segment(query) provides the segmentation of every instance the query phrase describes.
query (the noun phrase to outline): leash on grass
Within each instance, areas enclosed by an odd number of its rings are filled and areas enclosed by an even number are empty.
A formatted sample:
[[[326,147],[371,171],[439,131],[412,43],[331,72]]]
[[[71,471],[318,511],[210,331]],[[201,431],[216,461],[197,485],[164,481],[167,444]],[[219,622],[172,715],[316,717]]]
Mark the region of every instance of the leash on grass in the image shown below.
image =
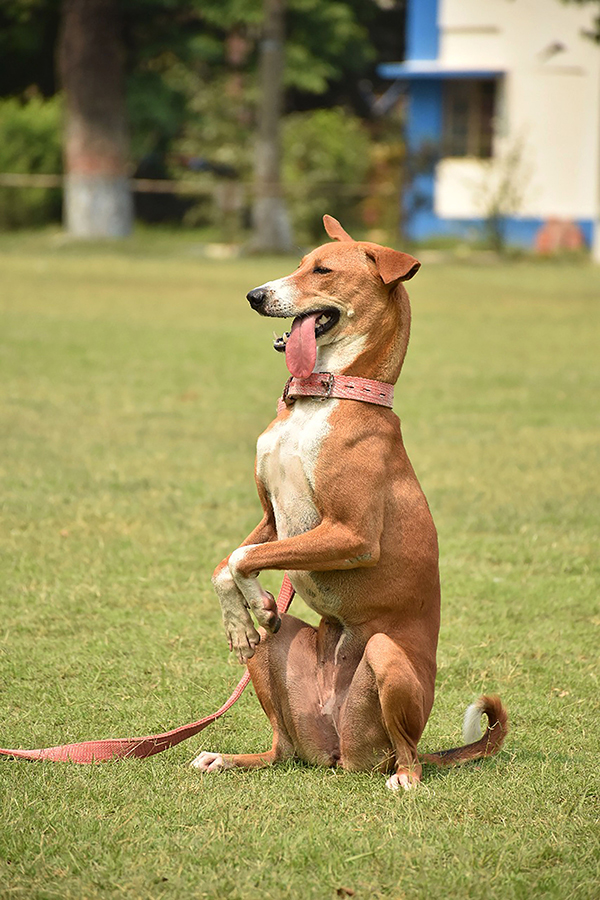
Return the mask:
[[[0,748],[0,755],[15,758],[35,760],[69,761],[82,764],[97,763],[119,758],[145,758],[167,750],[198,733],[229,710],[239,698],[251,680],[247,670],[226,702],[215,712],[196,722],[181,726],[165,733],[138,738],[96,740],[39,749],[10,749]],[[350,399],[391,408],[393,399],[393,385],[368,379],[326,373],[315,373],[307,378],[290,377],[285,386],[283,395],[278,404],[278,414],[300,397],[317,397],[321,399]],[[286,573],[283,579],[277,603],[279,614],[285,613],[291,604],[295,591]]]
[[[94,740],[40,749],[8,749],[0,748],[0,755],[16,758],[34,760],[68,761],[81,764],[97,763],[120,758],[146,758],[169,749],[196,734],[215,721],[231,708],[241,695],[250,681],[250,676],[247,670],[227,701],[215,712],[195,722],[180,726],[168,732],[139,738]],[[281,615],[287,611],[296,593],[286,573],[283,580],[276,606]]]

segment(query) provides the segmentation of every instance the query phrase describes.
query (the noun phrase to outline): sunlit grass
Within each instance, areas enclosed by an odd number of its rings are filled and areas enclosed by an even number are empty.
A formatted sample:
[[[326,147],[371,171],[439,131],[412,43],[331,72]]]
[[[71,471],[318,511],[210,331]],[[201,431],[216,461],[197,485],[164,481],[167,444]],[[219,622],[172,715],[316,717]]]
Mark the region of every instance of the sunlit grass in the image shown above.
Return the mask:
[[[426,768],[424,783],[413,796],[389,795],[380,776],[343,774],[292,764],[270,770],[200,778],[186,764],[199,749],[263,750],[270,740],[267,721],[251,693],[201,737],[151,760],[86,767],[1,761],[0,895],[12,898],[180,897],[217,898],[333,898],[345,887],[361,898],[591,898],[597,896],[597,695],[600,415],[600,272],[587,267],[519,263],[508,266],[425,266],[411,285],[414,335],[396,397],[407,446],[432,508],[440,535],[444,600],[437,701],[421,746],[429,751],[457,743],[464,706],[483,690],[500,692],[511,713],[512,733],[498,758],[450,772]],[[2,486],[0,621],[0,745],[38,746],[88,738],[150,733],[194,719],[218,707],[242,672],[228,657],[209,577],[213,567],[255,524],[259,511],[252,476],[255,438],[270,419],[286,372],[281,358],[270,349],[272,324],[252,314],[243,298],[248,289],[293,268],[293,259],[209,261],[193,236],[139,236],[129,245],[77,245],[52,234],[0,238],[0,474]]]

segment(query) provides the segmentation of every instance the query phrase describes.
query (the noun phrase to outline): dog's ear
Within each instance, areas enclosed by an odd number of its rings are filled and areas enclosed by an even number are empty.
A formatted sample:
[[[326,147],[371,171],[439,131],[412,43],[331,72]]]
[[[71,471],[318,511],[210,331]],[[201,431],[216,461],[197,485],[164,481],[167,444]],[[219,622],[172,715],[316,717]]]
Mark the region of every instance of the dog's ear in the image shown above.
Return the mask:
[[[326,214],[323,218],[323,221],[326,232],[331,239],[346,242],[354,240],[343,228],[339,222],[334,218]]]
[[[420,267],[420,262],[410,255],[393,249],[376,245],[371,245],[366,253],[376,264],[380,275],[383,281],[386,285],[396,281],[406,281],[412,278],[416,274]]]

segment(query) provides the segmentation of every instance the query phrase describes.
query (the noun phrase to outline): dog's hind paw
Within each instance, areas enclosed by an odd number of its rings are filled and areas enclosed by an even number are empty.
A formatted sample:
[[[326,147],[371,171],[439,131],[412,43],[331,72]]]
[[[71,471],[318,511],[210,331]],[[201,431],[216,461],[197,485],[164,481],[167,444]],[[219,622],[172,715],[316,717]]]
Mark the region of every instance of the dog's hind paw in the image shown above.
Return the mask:
[[[217,772],[231,767],[231,765],[221,754],[203,751],[190,764],[192,767],[205,772]]]
[[[405,791],[413,790],[419,783],[419,778],[413,774],[406,771],[402,771],[393,774],[386,780],[386,786],[389,790],[396,791],[403,789]]]

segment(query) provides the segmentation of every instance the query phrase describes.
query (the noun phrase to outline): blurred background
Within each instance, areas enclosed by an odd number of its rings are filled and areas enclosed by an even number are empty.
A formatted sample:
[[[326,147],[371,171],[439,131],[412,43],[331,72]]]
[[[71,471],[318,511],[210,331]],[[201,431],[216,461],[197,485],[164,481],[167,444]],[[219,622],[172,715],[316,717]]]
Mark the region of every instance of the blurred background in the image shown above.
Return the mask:
[[[266,251],[284,251],[321,239],[321,215],[334,212],[355,235],[390,243],[409,243],[448,248],[464,245],[501,252],[515,248],[542,253],[600,254],[600,64],[598,0],[268,0],[4,0],[0,7],[0,225],[3,231],[62,224],[75,237],[125,237],[135,224],[197,230],[205,241]]]

